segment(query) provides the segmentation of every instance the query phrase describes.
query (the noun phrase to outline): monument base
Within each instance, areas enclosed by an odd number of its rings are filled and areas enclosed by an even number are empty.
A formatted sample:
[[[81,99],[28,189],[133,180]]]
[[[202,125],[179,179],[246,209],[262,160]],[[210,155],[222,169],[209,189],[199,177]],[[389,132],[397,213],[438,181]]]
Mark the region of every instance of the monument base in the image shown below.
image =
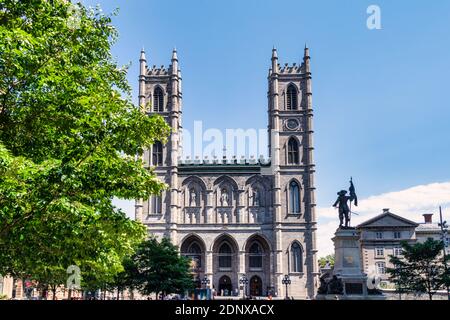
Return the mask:
[[[335,263],[333,273],[336,277],[342,281],[343,289],[343,297],[354,296],[367,297],[367,276],[362,272],[361,263],[361,259],[359,241],[360,236],[358,231],[354,228],[340,228],[336,230],[333,240],[335,248]]]

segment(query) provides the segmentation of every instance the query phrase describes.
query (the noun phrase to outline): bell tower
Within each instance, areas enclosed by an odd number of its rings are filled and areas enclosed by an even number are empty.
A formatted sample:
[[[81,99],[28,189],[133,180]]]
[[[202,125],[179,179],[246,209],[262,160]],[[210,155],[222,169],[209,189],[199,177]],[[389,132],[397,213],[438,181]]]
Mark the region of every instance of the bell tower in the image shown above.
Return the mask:
[[[312,102],[310,60],[309,48],[305,46],[303,60],[299,66],[295,63],[282,66],[278,63],[278,54],[276,48],[272,50],[271,66],[268,77],[268,113],[269,147],[274,185],[273,192],[275,237],[274,242],[278,246],[276,254],[276,283],[280,282],[281,275],[292,272],[289,265],[291,241],[302,232],[303,238],[300,244],[305,258],[305,272],[312,276],[307,279],[314,279],[317,272],[315,229],[316,231],[314,172],[313,153]],[[314,288],[313,284],[307,288]],[[314,292],[308,294],[313,297]]]
[[[144,162],[147,167],[152,167],[159,178],[171,187],[160,196],[152,196],[148,201],[136,202],[136,219],[140,221],[144,219],[149,219],[167,226],[166,234],[172,238],[176,236],[176,219],[179,208],[177,201],[178,197],[178,157],[181,147],[181,118],[182,112],[181,73],[178,62],[177,51],[173,48],[170,67],[152,65],[154,66],[149,68],[144,50],[141,51],[140,62],[139,89],[139,103],[141,110],[149,115],[156,114],[162,116],[171,128],[171,133],[166,145],[158,141],[144,153]]]

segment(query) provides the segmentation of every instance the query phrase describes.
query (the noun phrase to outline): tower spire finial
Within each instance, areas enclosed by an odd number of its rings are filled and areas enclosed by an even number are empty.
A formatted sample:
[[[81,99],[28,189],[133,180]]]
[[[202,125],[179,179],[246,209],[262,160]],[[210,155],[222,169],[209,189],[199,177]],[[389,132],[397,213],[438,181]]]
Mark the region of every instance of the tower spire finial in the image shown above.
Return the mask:
[[[278,59],[277,50],[274,45],[272,52],[272,59],[271,57],[272,63],[272,68],[271,68],[273,73],[278,73]]]
[[[177,51],[176,47],[174,47],[172,53],[172,61],[174,60],[178,60],[177,55]]]
[[[304,58],[310,58],[309,49],[308,45],[305,43],[304,54]]]
[[[143,46],[141,52],[140,57],[140,61],[146,61],[146,59],[144,47]]]
[[[275,46],[273,46],[272,53],[272,59],[276,59],[278,58],[277,53],[277,48],[276,50]]]

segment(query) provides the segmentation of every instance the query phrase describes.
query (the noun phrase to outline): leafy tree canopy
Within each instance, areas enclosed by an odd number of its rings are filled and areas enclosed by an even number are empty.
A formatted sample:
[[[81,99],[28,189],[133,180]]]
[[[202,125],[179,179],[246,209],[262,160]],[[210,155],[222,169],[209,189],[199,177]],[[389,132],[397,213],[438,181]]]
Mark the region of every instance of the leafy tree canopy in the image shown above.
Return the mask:
[[[150,194],[157,194],[165,187],[152,172],[144,168],[139,155],[155,141],[165,141],[170,129],[161,117],[144,115],[131,101],[130,87],[126,79],[127,68],[119,66],[112,57],[110,50],[118,35],[109,16],[98,10],[61,0],[0,0],[0,274],[30,275],[47,280],[49,272],[59,274],[71,264],[79,265],[85,275],[114,274],[123,269],[120,263],[145,236],[144,226],[131,220],[111,204],[114,197],[127,199],[148,198]]]
[[[331,254],[324,257],[319,258],[318,262],[320,267],[323,268],[325,267],[327,263],[332,267],[334,266],[335,258],[334,254]]]
[[[395,256],[390,256],[390,262],[395,266],[392,268],[386,268],[391,280],[400,292],[427,293],[431,300],[436,291],[442,289],[448,274],[445,269],[442,256],[444,245],[442,241],[437,241],[429,238],[426,242],[422,243],[409,244],[405,242],[402,243],[403,252],[401,257]]]
[[[133,259],[138,271],[137,279],[139,291],[146,296],[154,293],[158,296],[160,292],[164,295],[175,293],[182,293],[193,288],[193,280],[190,271],[190,266],[189,259],[179,255],[177,247],[172,244],[168,238],[163,238],[160,243],[156,238],[151,238],[140,245]]]

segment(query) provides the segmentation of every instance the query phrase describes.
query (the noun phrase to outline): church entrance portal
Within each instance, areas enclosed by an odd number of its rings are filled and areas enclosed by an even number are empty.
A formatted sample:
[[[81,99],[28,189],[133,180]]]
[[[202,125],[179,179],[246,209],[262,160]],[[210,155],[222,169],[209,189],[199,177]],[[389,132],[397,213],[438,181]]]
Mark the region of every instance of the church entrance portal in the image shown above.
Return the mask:
[[[250,295],[253,296],[262,296],[262,283],[261,278],[257,276],[253,276],[250,280]]]
[[[231,279],[227,276],[222,276],[219,281],[219,294],[222,296],[231,296],[232,294],[232,286]]]

